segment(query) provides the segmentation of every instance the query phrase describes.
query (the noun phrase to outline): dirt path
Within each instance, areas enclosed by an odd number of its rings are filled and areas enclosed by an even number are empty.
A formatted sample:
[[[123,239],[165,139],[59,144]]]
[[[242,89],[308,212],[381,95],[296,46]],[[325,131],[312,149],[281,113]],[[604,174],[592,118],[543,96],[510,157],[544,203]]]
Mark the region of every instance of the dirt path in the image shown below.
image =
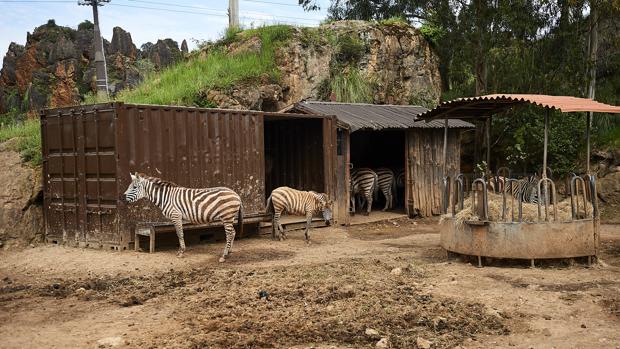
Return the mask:
[[[448,261],[438,243],[438,234],[434,223],[399,220],[355,226],[348,229],[328,228],[313,230],[311,246],[304,246],[301,232],[293,232],[285,242],[273,242],[264,236],[236,241],[234,255],[224,264],[216,263],[223,246],[219,243],[191,246],[185,258],[176,258],[173,250],[155,253],[113,252],[46,246],[21,251],[0,253],[0,330],[3,348],[92,348],[105,346],[152,348],[234,347],[239,348],[266,347],[325,348],[372,347],[383,338],[393,348],[442,347],[486,348],[490,347],[539,348],[620,348],[620,226],[604,225],[601,237],[602,259],[607,265],[588,269],[583,265],[554,264],[532,269],[522,266],[476,268],[466,262]]]

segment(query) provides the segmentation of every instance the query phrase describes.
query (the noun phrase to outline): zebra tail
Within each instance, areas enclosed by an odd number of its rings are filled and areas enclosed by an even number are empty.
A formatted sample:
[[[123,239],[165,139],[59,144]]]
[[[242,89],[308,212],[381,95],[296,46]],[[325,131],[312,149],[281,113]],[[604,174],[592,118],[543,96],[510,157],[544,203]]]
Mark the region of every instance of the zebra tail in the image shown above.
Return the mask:
[[[379,188],[378,177],[375,173],[373,185],[373,200],[377,198],[378,198]]]
[[[243,210],[243,205],[241,202],[238,212],[238,227],[237,229],[239,233],[239,236],[243,236],[243,214],[244,208]]]
[[[270,213],[273,214],[275,212],[272,201],[272,197],[271,194],[268,198],[266,205],[266,213]]]

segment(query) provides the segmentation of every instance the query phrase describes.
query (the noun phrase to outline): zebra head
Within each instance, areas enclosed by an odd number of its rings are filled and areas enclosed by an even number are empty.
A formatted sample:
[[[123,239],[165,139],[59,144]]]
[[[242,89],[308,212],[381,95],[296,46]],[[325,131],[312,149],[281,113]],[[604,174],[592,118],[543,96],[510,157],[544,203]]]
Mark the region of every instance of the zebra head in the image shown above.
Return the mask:
[[[138,175],[138,173],[134,174],[130,174],[132,181],[127,189],[124,194],[124,198],[128,203],[132,203],[137,201],[145,197],[146,197],[146,192],[144,184],[146,180]]]
[[[317,195],[317,196],[319,207],[322,213],[322,215],[327,225],[331,225],[332,218],[332,207],[333,201],[328,198],[327,194],[321,193]]]

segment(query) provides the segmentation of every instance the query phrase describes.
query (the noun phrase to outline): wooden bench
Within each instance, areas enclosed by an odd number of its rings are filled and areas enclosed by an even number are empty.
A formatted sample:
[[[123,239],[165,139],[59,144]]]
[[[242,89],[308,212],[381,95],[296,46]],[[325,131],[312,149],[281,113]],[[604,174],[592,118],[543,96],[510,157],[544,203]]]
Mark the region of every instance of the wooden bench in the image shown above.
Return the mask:
[[[174,225],[170,221],[166,222],[140,222],[136,224],[134,238],[134,247],[135,251],[140,251],[140,241],[141,237],[149,237],[149,253],[154,253],[155,250],[156,238],[157,233],[170,232],[176,233]],[[271,219],[270,215],[262,214],[255,214],[253,215],[244,216],[243,223],[244,225],[258,223],[268,221]],[[209,228],[222,227],[223,225],[217,221],[213,223],[201,224],[194,224],[188,223],[183,225],[184,232],[190,230],[206,229]]]

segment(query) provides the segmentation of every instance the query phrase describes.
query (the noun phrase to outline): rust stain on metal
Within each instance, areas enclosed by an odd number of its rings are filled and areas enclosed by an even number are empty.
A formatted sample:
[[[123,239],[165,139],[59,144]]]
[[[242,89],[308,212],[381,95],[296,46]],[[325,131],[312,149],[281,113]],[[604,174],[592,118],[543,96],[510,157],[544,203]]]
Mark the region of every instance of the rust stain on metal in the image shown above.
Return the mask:
[[[117,249],[127,248],[133,239],[132,229],[137,221],[165,221],[157,209],[149,204],[127,205],[121,197],[130,181],[129,173],[138,171],[168,180],[187,187],[228,186],[242,197],[246,217],[259,217],[265,213],[266,190],[265,155],[265,123],[267,119],[274,120],[274,124],[291,122],[297,130],[297,138],[272,144],[274,148],[282,147],[294,150],[286,164],[286,181],[306,185],[311,189],[333,191],[334,178],[325,178],[323,158],[330,148],[320,144],[322,137],[317,137],[316,144],[306,144],[302,141],[315,133],[320,136],[322,122],[328,118],[303,115],[164,106],[113,103],[46,110],[41,112],[44,184],[44,211],[47,241]],[[284,137],[286,126],[277,137]],[[302,163],[307,156],[312,156],[306,163]]]
[[[598,228],[595,220],[591,219],[578,220],[567,222],[510,223],[500,222],[484,222],[484,224],[471,224],[465,223],[461,226],[456,226],[453,219],[446,219],[441,225],[440,237],[442,247],[449,251],[468,255],[501,258],[530,259],[559,258],[569,258],[596,255],[598,243]]]

